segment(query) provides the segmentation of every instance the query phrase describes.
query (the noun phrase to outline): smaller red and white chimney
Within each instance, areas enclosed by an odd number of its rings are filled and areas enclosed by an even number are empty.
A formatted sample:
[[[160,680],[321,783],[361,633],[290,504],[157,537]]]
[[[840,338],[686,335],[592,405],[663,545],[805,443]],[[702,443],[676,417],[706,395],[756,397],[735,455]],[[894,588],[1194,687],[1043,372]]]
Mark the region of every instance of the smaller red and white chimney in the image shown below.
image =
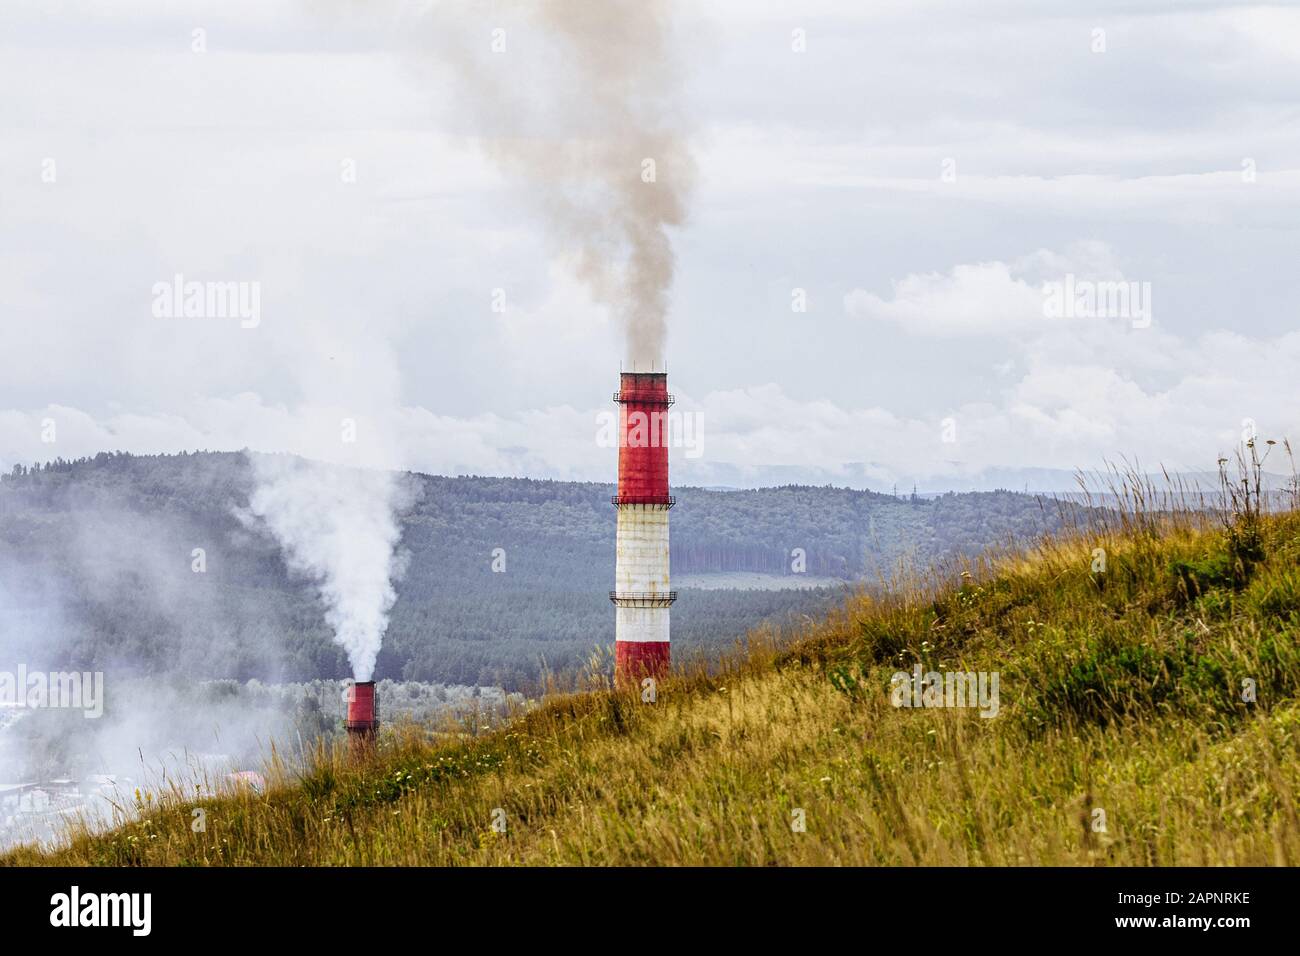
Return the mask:
[[[345,726],[350,741],[354,748],[366,746],[373,742],[377,734],[379,723],[378,703],[374,681],[354,682],[348,689],[346,697],[347,707]]]

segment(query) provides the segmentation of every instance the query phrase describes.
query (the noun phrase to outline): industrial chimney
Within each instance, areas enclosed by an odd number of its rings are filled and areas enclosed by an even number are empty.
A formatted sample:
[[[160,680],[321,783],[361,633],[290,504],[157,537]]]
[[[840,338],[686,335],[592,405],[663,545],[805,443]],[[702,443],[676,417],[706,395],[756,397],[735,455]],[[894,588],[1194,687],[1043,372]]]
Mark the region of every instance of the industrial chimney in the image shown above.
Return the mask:
[[[374,680],[353,683],[348,689],[346,698],[347,708],[345,727],[350,741],[354,749],[364,748],[373,742],[378,730],[379,723],[378,706]]]
[[[618,491],[612,500],[617,507],[616,588],[609,595],[616,608],[616,645],[615,686],[637,686],[644,677],[660,678],[668,672],[670,660],[670,608],[677,594],[669,589],[669,545],[668,512],[674,503],[668,484],[668,410],[674,399],[668,394],[666,373],[623,372],[614,401],[621,406]]]

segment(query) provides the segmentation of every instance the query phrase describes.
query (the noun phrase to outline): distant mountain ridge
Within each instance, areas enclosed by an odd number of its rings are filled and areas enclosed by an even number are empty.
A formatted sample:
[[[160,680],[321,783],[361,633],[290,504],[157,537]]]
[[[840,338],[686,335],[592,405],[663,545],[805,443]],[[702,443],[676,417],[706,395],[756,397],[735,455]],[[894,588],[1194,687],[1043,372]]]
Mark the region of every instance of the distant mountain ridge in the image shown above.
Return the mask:
[[[0,642],[73,666],[133,661],[134,669],[177,670],[191,676],[305,680],[346,676],[343,655],[331,642],[311,583],[291,577],[273,540],[248,530],[234,515],[246,505],[253,481],[247,454],[194,452],[160,457],[107,453],[89,459],[14,470],[0,485]],[[379,663],[379,677],[519,688],[550,669],[570,672],[614,636],[608,596],[614,565],[613,485],[513,478],[416,476],[423,495],[403,519],[402,546],[410,557]],[[929,500],[838,488],[792,486],[754,490],[674,489],[678,502],[672,516],[673,574],[800,573],[848,582],[889,572],[901,562],[917,565],[1054,529],[1059,516],[1033,497],[1007,492],[952,494]],[[824,608],[836,591],[684,590],[673,613],[673,641],[686,652],[732,641],[765,621],[781,625]],[[204,548],[206,573],[191,572],[191,553]],[[500,547],[505,555],[505,573],[492,572],[492,553]]]
[[[1034,495],[1073,495],[1080,492],[1079,478],[1081,474],[1091,492],[1103,491],[1106,484],[1106,469],[1011,468],[1003,467],[941,475],[900,475],[883,482],[879,475],[883,467],[876,463],[848,462],[837,468],[794,466],[739,467],[725,463],[710,463],[707,467],[708,479],[701,484],[707,490],[730,491],[791,485],[832,486],[847,489],[880,491],[898,497],[909,497],[913,490],[922,497],[931,498],[951,493],[987,492],[1005,490]],[[1219,488],[1219,475],[1212,470],[1170,470],[1169,479],[1209,493]],[[1264,479],[1270,490],[1283,490],[1292,481],[1289,475],[1265,472]],[[1143,469],[1143,474],[1159,488],[1167,485],[1163,471]]]

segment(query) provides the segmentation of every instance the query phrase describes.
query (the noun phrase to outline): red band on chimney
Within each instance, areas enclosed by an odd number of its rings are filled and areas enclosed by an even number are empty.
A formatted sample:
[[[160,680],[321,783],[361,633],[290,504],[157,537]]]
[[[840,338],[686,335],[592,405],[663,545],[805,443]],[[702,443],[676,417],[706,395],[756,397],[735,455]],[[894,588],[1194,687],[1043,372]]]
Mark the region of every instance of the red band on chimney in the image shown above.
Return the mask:
[[[620,503],[653,504],[669,504],[668,453],[668,411],[673,398],[667,393],[666,373],[626,373],[621,374],[620,391],[615,399],[621,403],[618,498]]]
[[[670,644],[666,642],[648,642],[616,641],[616,656],[615,663],[616,683],[623,685],[629,683],[637,686],[644,677],[662,679],[668,674],[670,666]]]

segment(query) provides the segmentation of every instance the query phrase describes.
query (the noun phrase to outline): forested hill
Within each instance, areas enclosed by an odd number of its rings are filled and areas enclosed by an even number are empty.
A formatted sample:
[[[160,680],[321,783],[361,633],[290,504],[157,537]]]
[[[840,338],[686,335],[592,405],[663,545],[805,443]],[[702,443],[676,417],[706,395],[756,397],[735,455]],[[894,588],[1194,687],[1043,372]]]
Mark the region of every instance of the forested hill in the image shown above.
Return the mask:
[[[310,582],[291,579],[272,539],[248,530],[236,517],[253,487],[248,458],[244,453],[197,453],[147,457],[105,453],[90,459],[16,468],[0,482],[0,648],[28,648],[49,665],[183,672],[190,676],[304,680],[347,675],[343,655],[332,645]],[[613,613],[606,597],[613,580],[614,522],[613,485],[525,479],[417,476],[423,494],[403,519],[403,546],[410,558],[379,665],[379,677],[518,687],[537,677],[543,664],[555,671],[571,670],[613,637]],[[672,569],[675,576],[744,571],[790,576],[801,565],[808,575],[852,580],[908,561],[917,565],[1052,528],[1058,516],[1033,497],[1009,492],[952,494],[931,500],[833,488],[793,486],[734,492],[677,487],[672,521]],[[836,595],[833,590],[684,590],[673,612],[673,641],[684,650],[731,641],[760,622],[816,612]],[[200,547],[206,555],[206,572],[194,574],[191,554]],[[505,568],[493,572],[494,549]]]

